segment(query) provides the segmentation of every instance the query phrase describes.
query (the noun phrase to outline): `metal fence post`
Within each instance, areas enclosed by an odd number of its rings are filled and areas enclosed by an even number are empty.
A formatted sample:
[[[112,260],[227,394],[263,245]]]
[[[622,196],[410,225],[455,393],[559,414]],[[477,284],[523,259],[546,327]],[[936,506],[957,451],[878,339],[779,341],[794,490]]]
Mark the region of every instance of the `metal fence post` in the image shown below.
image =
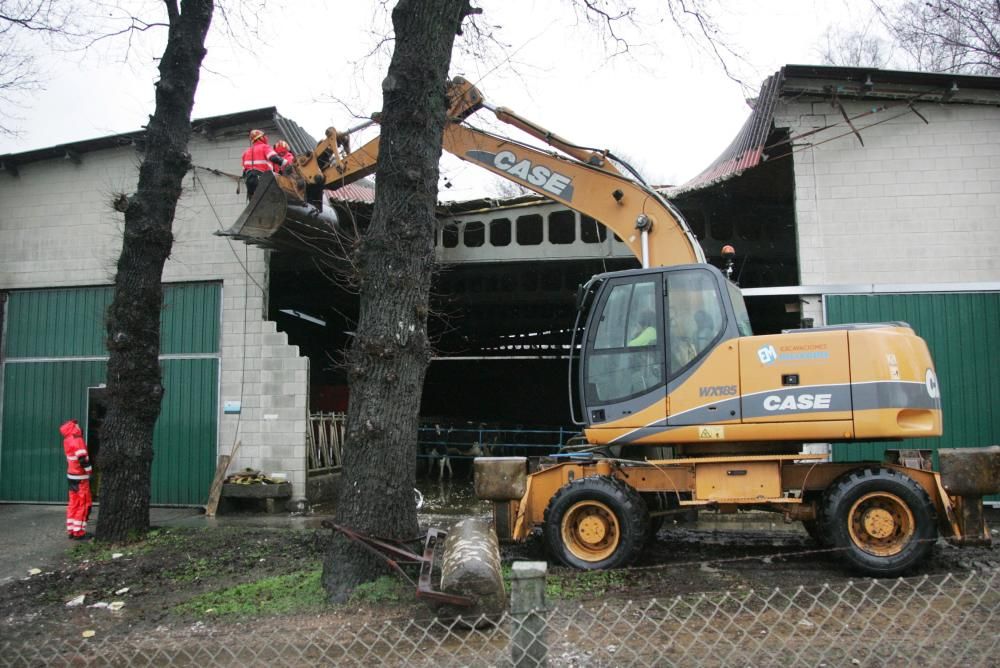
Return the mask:
[[[546,616],[545,589],[547,569],[547,562],[514,562],[512,569],[511,615],[512,627],[510,651],[513,664],[516,668],[532,668],[546,665],[548,648],[545,636]]]

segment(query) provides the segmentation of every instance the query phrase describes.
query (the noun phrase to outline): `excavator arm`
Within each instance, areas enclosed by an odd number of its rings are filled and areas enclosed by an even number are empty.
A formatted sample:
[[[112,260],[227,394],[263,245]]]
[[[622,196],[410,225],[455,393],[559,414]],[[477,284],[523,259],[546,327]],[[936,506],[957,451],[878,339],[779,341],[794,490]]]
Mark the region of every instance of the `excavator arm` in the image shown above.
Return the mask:
[[[609,152],[580,147],[505,108],[487,105],[479,91],[464,79],[457,78],[449,84],[449,121],[443,133],[443,150],[603,223],[621,238],[645,268],[702,262],[706,261],[700,246],[681,216],[658,192],[639,180],[625,176],[611,160]],[[293,220],[310,216],[308,210],[319,204],[323,189],[343,186],[374,173],[379,151],[378,136],[352,151],[348,148],[350,135],[379,121],[378,116],[342,134],[331,127],[312,152],[298,157],[291,174],[275,176],[273,187],[270,181],[262,182],[255,196],[235,226],[242,235],[261,238],[275,232],[285,218]],[[479,109],[490,109],[501,122],[514,126],[556,149],[549,151],[470,126],[464,121]]]

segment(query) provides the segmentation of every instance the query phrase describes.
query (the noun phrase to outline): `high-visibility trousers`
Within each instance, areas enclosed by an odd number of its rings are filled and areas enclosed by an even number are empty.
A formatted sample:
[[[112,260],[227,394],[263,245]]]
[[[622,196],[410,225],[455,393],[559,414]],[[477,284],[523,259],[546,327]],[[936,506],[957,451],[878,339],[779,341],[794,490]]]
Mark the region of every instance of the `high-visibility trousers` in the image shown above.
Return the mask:
[[[69,496],[66,517],[67,533],[71,536],[84,536],[92,505],[92,500],[89,480],[69,480]]]

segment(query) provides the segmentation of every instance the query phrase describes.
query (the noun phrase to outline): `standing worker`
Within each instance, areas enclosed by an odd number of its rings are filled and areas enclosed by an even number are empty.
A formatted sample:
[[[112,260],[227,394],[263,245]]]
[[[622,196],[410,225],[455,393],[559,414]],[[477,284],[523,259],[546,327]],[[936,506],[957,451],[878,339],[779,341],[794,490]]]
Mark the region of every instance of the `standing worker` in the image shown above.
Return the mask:
[[[252,129],[249,134],[251,145],[243,154],[242,160],[243,168],[243,178],[247,187],[247,200],[253,197],[261,172],[273,171],[272,164],[280,168],[282,160],[270,145],[266,136],[262,130]]]
[[[67,461],[67,475],[69,487],[69,496],[67,510],[67,531],[69,539],[78,540],[85,539],[86,527],[92,505],[92,500],[89,480],[92,468],[87,449],[80,427],[75,419],[70,419],[58,428],[64,439],[63,443],[64,451]]]
[[[275,151],[281,160],[281,165],[275,165],[274,170],[279,173],[285,173],[286,169],[291,167],[294,161],[295,156],[291,151],[287,142],[283,140],[279,140],[274,146]]]

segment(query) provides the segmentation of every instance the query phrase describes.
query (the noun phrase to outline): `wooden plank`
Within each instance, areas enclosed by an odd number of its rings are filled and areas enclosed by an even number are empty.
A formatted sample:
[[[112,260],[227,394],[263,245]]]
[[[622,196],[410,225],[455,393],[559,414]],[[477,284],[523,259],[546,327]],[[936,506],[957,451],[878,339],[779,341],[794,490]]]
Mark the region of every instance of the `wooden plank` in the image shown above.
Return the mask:
[[[220,455],[217,463],[217,467],[209,493],[208,500],[205,507],[205,513],[207,517],[214,517],[216,514],[226,473],[239,448],[241,441],[237,440],[232,449],[229,455]]]

